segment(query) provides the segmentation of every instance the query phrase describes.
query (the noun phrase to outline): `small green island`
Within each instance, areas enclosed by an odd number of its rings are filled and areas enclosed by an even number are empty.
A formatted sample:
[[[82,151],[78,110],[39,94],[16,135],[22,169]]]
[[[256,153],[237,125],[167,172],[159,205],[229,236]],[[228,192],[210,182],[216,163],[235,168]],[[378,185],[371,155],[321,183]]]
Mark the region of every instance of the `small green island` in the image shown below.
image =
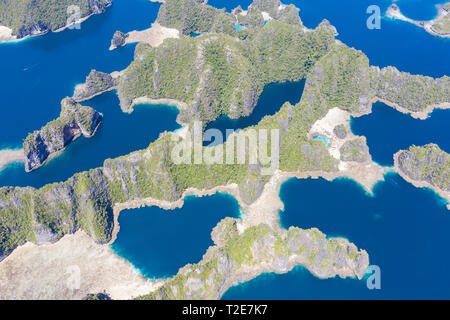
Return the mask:
[[[418,21],[411,19],[407,17],[402,14],[398,5],[394,4],[391,5],[386,13],[386,16],[392,18],[397,19],[411,23],[419,27],[425,29],[429,33],[433,35],[446,38],[450,38],[450,2],[448,2],[443,5],[437,5],[438,13],[437,17],[435,19],[428,21]]]

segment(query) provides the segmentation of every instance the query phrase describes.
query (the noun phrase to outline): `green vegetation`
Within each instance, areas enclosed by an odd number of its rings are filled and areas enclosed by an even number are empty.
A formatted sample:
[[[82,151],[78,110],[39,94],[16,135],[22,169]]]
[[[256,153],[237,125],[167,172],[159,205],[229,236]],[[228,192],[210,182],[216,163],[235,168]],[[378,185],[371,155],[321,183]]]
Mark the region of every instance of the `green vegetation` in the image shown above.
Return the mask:
[[[80,101],[88,99],[105,91],[113,89],[117,85],[116,80],[112,78],[111,74],[100,72],[95,70],[91,70],[90,74],[87,76],[85,84],[79,85],[76,88],[73,96],[73,100]]]
[[[249,33],[247,39],[243,41],[225,34],[216,34],[193,38],[169,39],[156,49],[142,43],[138,45],[135,54],[135,59],[120,78],[118,90],[123,111],[129,111],[134,99],[143,96],[154,98],[170,98],[184,101],[189,107],[185,110],[181,110],[180,119],[187,124],[193,119],[212,121],[222,114],[235,118],[250,114],[256,104],[257,100],[265,85],[274,82],[296,81],[304,78],[318,59],[325,55],[331,47],[334,40],[332,31],[322,24],[315,30],[305,34],[301,26],[273,21],[253,33]]]
[[[26,158],[25,169],[28,171],[34,170],[43,164],[51,154],[62,150],[75,139],[82,135],[86,137],[91,137],[95,132],[97,128],[100,124],[103,116],[92,108],[79,105],[72,98],[64,98],[61,103],[61,112],[59,118],[46,124],[43,128],[28,135],[25,139],[23,145]]]
[[[265,117],[257,125],[240,131],[237,135],[245,135],[249,130],[268,129],[280,129],[280,158],[279,169],[290,172],[321,171],[338,171],[337,160],[330,155],[322,142],[308,138],[309,129],[318,120],[324,117],[331,108],[340,108],[355,114],[368,111],[373,98],[379,95],[399,104],[421,108],[431,102],[435,103],[448,101],[448,78],[435,79],[402,73],[388,68],[382,70],[369,66],[368,58],[361,52],[334,41],[332,28],[326,20],[314,30],[303,32],[303,27],[274,20],[259,29],[249,30],[246,40],[224,34],[210,34],[194,38],[169,39],[156,49],[144,44],[137,45],[134,61],[120,78],[119,91],[122,106],[128,109],[135,97],[172,98],[187,102],[188,108],[180,112],[184,122],[191,125],[194,119],[211,121],[221,114],[237,117],[251,112],[264,85],[268,83],[307,79],[302,99],[295,106],[285,103],[275,115]],[[174,133],[165,132],[146,149],[115,159],[107,159],[101,168],[77,174],[67,181],[46,186],[38,190],[31,188],[0,188],[0,255],[6,254],[27,240],[39,243],[40,235],[51,233],[54,240],[82,228],[97,241],[104,243],[110,240],[113,227],[113,205],[146,198],[176,201],[187,188],[210,189],[220,185],[237,183],[242,201],[251,204],[258,198],[270,176],[261,174],[262,165],[236,164],[175,164],[172,159],[172,152],[175,145]],[[241,264],[246,264],[254,257],[227,238],[216,238],[228,244],[222,248]],[[81,128],[92,128],[94,123],[80,113],[75,113],[74,118]],[[255,234],[250,232],[242,239],[247,247],[261,230],[255,229]],[[285,240],[277,238],[274,245],[278,253],[284,252]],[[40,144],[38,139],[26,139],[29,150]],[[443,170],[440,179],[432,178],[439,184],[450,181]],[[60,129],[67,122],[58,119],[53,126]],[[43,140],[56,145],[51,134]],[[228,145],[229,141],[208,151],[217,150]],[[62,115],[71,117],[72,112],[65,113],[63,108]],[[167,0],[167,7],[176,0]],[[420,99],[416,94],[414,90],[420,90]],[[387,89],[386,83],[391,84],[393,89]],[[183,281],[182,273],[176,280]],[[165,294],[171,296],[168,288]],[[68,106],[78,106],[71,102]],[[318,253],[310,256],[312,260]]]
[[[440,34],[445,35],[446,35],[450,34],[450,2],[447,2],[444,6],[445,10],[449,13],[440,19],[435,20],[432,26],[433,30]]]
[[[341,156],[341,160],[346,161],[366,162],[370,157],[368,148],[366,143],[365,138],[360,137],[346,142],[343,145],[340,150]]]
[[[235,32],[235,18],[223,9],[217,9],[209,5],[205,5],[203,0],[168,0],[161,7],[158,14],[157,22],[166,27],[173,28],[180,30],[182,34],[189,35],[192,33],[203,33],[208,32],[234,34]]]
[[[137,299],[219,299],[228,288],[233,285],[233,281],[242,281],[256,276],[264,272],[286,272],[296,264],[288,261],[290,257],[296,257],[297,264],[308,261],[305,266],[313,273],[319,277],[326,278],[344,274],[343,269],[350,267],[358,278],[362,278],[369,263],[366,251],[359,251],[356,247],[341,239],[327,239],[325,235],[316,229],[304,230],[292,227],[288,230],[275,231],[268,226],[263,224],[247,228],[243,233],[239,234],[236,226],[239,220],[228,218],[220,222],[213,232],[213,237],[220,237],[223,241],[210,248],[207,253],[198,264],[188,265],[180,269],[179,273],[156,291],[140,297]]]
[[[75,6],[79,7],[80,19],[94,13],[100,13],[104,11],[106,7],[112,3],[112,0],[19,0],[0,0],[0,25],[6,26],[12,29],[14,35],[20,38],[37,33],[41,33],[50,30],[54,31],[63,27],[65,27],[70,17],[79,12],[69,10],[70,6]]]
[[[399,169],[410,178],[417,181],[424,181],[429,183],[433,186],[446,191],[450,191],[450,155],[441,149],[435,144],[429,144],[422,146],[411,146],[408,150],[399,152],[398,161]]]

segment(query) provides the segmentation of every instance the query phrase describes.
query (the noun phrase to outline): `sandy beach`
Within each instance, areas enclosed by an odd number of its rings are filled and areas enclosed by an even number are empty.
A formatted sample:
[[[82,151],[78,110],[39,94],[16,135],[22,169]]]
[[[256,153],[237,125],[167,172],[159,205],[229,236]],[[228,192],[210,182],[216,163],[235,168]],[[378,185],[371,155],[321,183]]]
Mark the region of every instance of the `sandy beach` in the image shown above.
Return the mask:
[[[15,150],[6,149],[4,150],[0,150],[0,171],[6,166],[11,163],[18,162],[25,162],[25,158],[24,151],[23,149],[19,149]]]
[[[335,159],[339,161],[339,171],[335,172],[310,172],[300,173],[299,179],[306,176],[313,177],[320,176],[328,180],[333,180],[339,177],[347,177],[352,179],[359,183],[368,193],[372,194],[373,187],[380,181],[384,181],[384,176],[391,168],[381,166],[373,162],[369,151],[366,162],[342,161],[340,151],[341,147],[347,142],[361,137],[366,145],[366,139],[364,136],[360,137],[353,134],[350,127],[350,113],[338,108],[334,108],[329,111],[325,117],[315,122],[309,132],[308,137],[311,138],[317,135],[325,137],[329,143],[327,147],[328,151]],[[334,128],[339,125],[343,125],[348,135],[343,139],[339,139],[334,133]]]
[[[437,194],[448,202],[447,207],[448,210],[450,210],[450,192],[446,191],[434,186],[429,183],[425,181],[420,181],[414,180],[407,176],[400,168],[398,162],[398,158],[402,150],[394,154],[394,170],[406,181],[418,188],[427,188],[432,190],[437,193]]]
[[[424,110],[414,112],[402,107],[397,104],[384,99],[378,97],[374,97],[370,102],[370,106],[368,112],[363,113],[356,115],[357,117],[365,115],[372,113],[372,105],[377,102],[381,102],[393,108],[402,113],[410,115],[413,118],[422,120],[426,120],[435,109],[441,109],[445,110],[450,108],[450,102],[445,102],[441,103],[427,106]]]
[[[125,40],[125,44],[141,42],[149,44],[153,47],[157,47],[163,43],[165,39],[172,38],[180,38],[180,32],[176,29],[168,28],[161,26],[158,22],[154,22],[149,29],[142,31],[132,31],[127,34],[127,38]],[[117,49],[112,44],[109,50]]]
[[[264,223],[268,225],[278,232],[288,232],[280,226],[280,211],[284,206],[279,196],[280,189],[283,182],[294,177],[302,179],[323,177],[328,180],[333,180],[339,177],[348,177],[358,181],[369,193],[378,181],[383,180],[383,175],[389,169],[375,165],[371,159],[365,163],[353,163],[345,162],[345,166],[339,166],[340,171],[332,172],[315,171],[311,172],[288,172],[276,171],[265,186],[261,195],[254,203],[248,205],[240,198],[238,184],[231,184],[206,190],[191,188],[187,189],[179,200],[173,202],[149,198],[114,205],[114,228],[111,241],[106,245],[98,245],[87,235],[82,230],[73,235],[68,235],[56,243],[39,246],[29,243],[16,249],[10,256],[0,263],[0,298],[21,298],[78,299],[89,293],[106,292],[116,299],[128,299],[141,294],[147,293],[157,288],[163,282],[147,280],[134,270],[130,263],[114,253],[109,246],[116,240],[120,227],[118,219],[122,210],[151,206],[156,206],[168,210],[182,207],[186,196],[193,195],[197,197],[209,196],[218,192],[227,193],[235,197],[241,208],[242,217],[238,221],[238,230],[242,232],[249,227]],[[311,130],[311,134],[323,134],[330,139],[329,152],[338,157],[339,147],[341,143],[329,133],[338,124],[345,124],[349,130],[350,114],[337,108],[329,111],[327,115],[315,123]],[[247,281],[264,272],[287,272],[299,264],[307,267],[309,262],[300,257],[291,257],[286,270],[278,270],[268,266],[255,266],[240,270],[230,277],[230,286],[238,282]],[[80,268],[82,276],[81,288],[77,291],[67,289],[65,270],[74,265]],[[336,271],[340,277],[355,277],[351,268]],[[347,139],[355,137],[349,132]],[[47,274],[39,279],[37,274]]]

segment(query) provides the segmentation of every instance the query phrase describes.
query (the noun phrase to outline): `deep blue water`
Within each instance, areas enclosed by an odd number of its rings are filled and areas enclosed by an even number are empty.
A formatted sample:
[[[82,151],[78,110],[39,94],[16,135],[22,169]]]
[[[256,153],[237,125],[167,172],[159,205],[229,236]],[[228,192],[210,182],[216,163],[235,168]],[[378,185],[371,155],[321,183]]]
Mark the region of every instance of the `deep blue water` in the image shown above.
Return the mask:
[[[248,283],[234,287],[225,295],[224,299],[271,298],[279,299],[316,298],[448,298],[449,278],[445,276],[449,268],[448,247],[450,243],[447,233],[450,218],[442,200],[429,190],[414,188],[395,174],[390,174],[375,189],[375,196],[369,196],[353,181],[342,179],[330,183],[323,180],[291,180],[282,185],[281,196],[286,207],[282,215],[283,226],[316,227],[330,236],[343,236],[369,252],[371,263],[380,265],[382,273],[382,291],[369,291],[363,281],[337,279],[319,280],[300,267],[285,275],[264,275]],[[81,25],[81,30],[67,30],[13,44],[0,44],[0,59],[7,62],[0,65],[0,149],[19,147],[28,133],[59,116],[61,98],[72,95],[75,85],[82,82],[92,68],[106,72],[124,69],[133,60],[134,44],[109,52],[110,40],[116,30],[126,31],[147,29],[156,18],[159,5],[145,0],[116,0],[105,14],[92,17]],[[210,231],[224,216],[239,216],[239,208],[234,200],[221,194],[201,199],[188,198],[184,208],[170,212],[155,208],[145,208],[123,213],[120,218],[121,230],[113,248],[149,277],[171,276],[184,264],[198,262],[211,242]],[[329,0],[283,0],[285,4],[293,3],[301,9],[300,16],[307,27],[314,28],[325,18],[337,27],[341,41],[364,52],[373,64],[381,67],[392,65],[403,71],[437,77],[450,74],[449,40],[435,37],[408,23],[382,18],[380,31],[366,28],[367,6],[374,4],[379,5],[383,16],[391,1],[385,0],[348,0],[344,2]],[[22,165],[11,165],[0,173],[0,185],[40,186],[50,182],[65,180],[76,172],[100,166],[106,158],[113,158],[145,147],[157,138],[161,131],[177,129],[175,108],[165,106],[138,106],[132,115],[121,113],[116,93],[110,92],[83,103],[103,112],[105,119],[96,136],[90,139],[79,138],[59,157],[33,173],[25,174]],[[392,165],[392,154],[413,144],[436,143],[449,152],[448,111],[435,111],[427,121],[415,120],[379,103],[372,114],[352,120],[352,129],[356,134],[366,135],[374,160],[380,164]],[[266,87],[252,116],[235,121],[222,116],[207,128],[237,129],[256,124],[264,115],[274,114],[284,102],[297,103],[303,91],[290,84],[274,84]],[[446,2],[437,0],[401,0],[397,2],[406,16],[420,20],[432,19],[436,14],[435,4]],[[252,0],[209,0],[210,4],[230,10],[240,4],[245,9]]]
[[[128,260],[147,277],[151,278],[170,277],[175,275],[181,267],[189,263],[195,263],[199,262],[209,246],[213,245],[211,238],[211,231],[217,225],[219,221],[226,217],[240,217],[240,207],[234,197],[226,194],[216,193],[215,195],[201,198],[190,196],[186,197],[184,206],[180,209],[168,211],[155,207],[149,207],[126,211],[122,212],[119,218],[120,228],[117,239],[111,246],[115,252]]]
[[[300,10],[300,16],[305,26],[309,28],[315,28],[323,19],[327,19],[336,27],[339,34],[337,38],[349,46],[363,51],[369,58],[371,64],[383,67],[391,65],[395,66],[401,71],[438,77],[450,74],[450,60],[448,54],[450,43],[450,39],[444,39],[430,35],[424,30],[406,22],[384,18],[385,12],[393,2],[389,0],[348,0],[344,1],[326,0],[285,0],[281,3],[296,5]],[[438,14],[435,5],[445,3],[445,0],[401,0],[396,2],[400,7],[403,13],[413,19],[432,19]],[[381,29],[368,30],[366,22],[370,15],[365,12],[370,5],[378,5],[382,14]],[[245,10],[252,1],[248,0],[209,0],[210,4],[220,8],[226,8],[229,12],[240,3]]]
[[[248,283],[231,288],[225,295],[224,299],[409,299],[450,298],[450,278],[446,275],[450,267],[450,257],[447,253],[450,242],[448,231],[450,227],[450,217],[442,199],[438,197],[429,189],[418,189],[407,183],[395,173],[390,173],[385,176],[386,182],[377,184],[374,189],[375,196],[370,196],[354,181],[347,179],[339,179],[329,182],[322,179],[315,180],[311,179],[306,180],[290,179],[282,185],[280,196],[285,205],[285,210],[281,214],[282,227],[297,226],[306,229],[316,227],[329,236],[343,236],[361,248],[368,251],[371,265],[378,265],[381,270],[381,290],[369,290],[366,286],[366,280],[342,279],[338,278],[321,280],[311,275],[306,269],[298,267],[292,272],[285,275],[265,274]]]
[[[217,129],[221,131],[224,138],[226,137],[226,130],[228,129],[239,130],[247,127],[256,125],[266,116],[274,115],[281,107],[284,103],[289,102],[294,105],[300,101],[304,88],[305,80],[297,82],[277,83],[266,85],[253,111],[249,116],[236,119],[232,119],[225,115],[220,116],[217,120],[211,122],[207,125],[206,130],[211,129]],[[210,142],[205,142],[205,145],[210,145]],[[217,143],[212,142],[212,146]]]
[[[109,52],[110,41],[115,30],[128,31],[148,28],[156,17],[159,6],[146,0],[117,0],[103,15],[93,16],[81,25],[81,30],[68,30],[30,39],[17,43],[0,44],[0,58],[9,63],[0,65],[1,108],[0,127],[0,149],[9,148],[20,148],[23,140],[29,132],[39,129],[48,122],[58,117],[61,109],[60,100],[66,96],[72,96],[76,83],[82,83],[92,68],[106,72],[124,69],[132,61],[135,45],[126,46]],[[170,106],[138,106],[131,115],[123,113],[120,108],[118,98],[114,92],[109,92],[81,104],[90,106],[104,114],[104,120],[95,136],[90,139],[80,138],[69,146],[62,155],[32,173],[26,173],[23,164],[19,163],[12,164],[0,171],[0,186],[30,186],[39,187],[52,182],[64,181],[75,173],[101,166],[105,159],[117,157],[147,147],[149,143],[157,139],[161,132],[180,128],[175,119],[179,111]]]
[[[390,107],[382,103],[378,102],[373,105],[373,111],[371,114],[357,118],[352,118],[351,127],[354,134],[366,136],[368,145],[374,161],[382,165],[389,166],[393,166],[393,154],[402,149],[407,149],[412,145],[422,145],[433,142],[439,145],[441,149],[450,152],[450,132],[449,128],[450,118],[450,112],[447,110],[436,110],[425,120],[415,119],[406,114],[401,113]]]

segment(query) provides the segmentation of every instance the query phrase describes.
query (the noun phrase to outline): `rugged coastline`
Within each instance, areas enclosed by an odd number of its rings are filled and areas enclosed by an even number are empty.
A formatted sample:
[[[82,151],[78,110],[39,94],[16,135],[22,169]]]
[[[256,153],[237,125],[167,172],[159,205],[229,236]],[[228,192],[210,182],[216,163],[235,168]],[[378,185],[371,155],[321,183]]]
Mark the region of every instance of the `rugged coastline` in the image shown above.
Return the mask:
[[[422,28],[430,34],[436,36],[446,38],[450,38],[450,17],[449,13],[450,9],[450,2],[443,5],[437,5],[438,10],[438,14],[436,18],[432,20],[428,21],[417,21],[409,18],[405,16],[401,13],[400,8],[396,4],[392,4],[388,9],[386,13],[386,17],[401,20],[415,25]]]
[[[163,43],[165,39],[172,38],[179,38],[180,36],[179,32],[177,29],[162,27],[158,22],[154,22],[149,29],[141,31],[132,31],[126,34],[120,33],[120,35],[116,32],[109,50],[113,50],[120,46],[124,46],[131,43],[146,43],[153,47],[158,47]],[[121,36],[121,40],[114,41],[115,38]]]
[[[119,229],[118,216],[122,210],[147,205],[157,205],[167,209],[182,206],[184,197],[189,194],[200,196],[218,192],[228,192],[237,198],[242,210],[242,219],[221,222],[212,234],[217,246],[211,247],[199,264],[186,267],[162,289],[150,295],[146,298],[219,298],[225,289],[237,282],[248,280],[262,272],[286,272],[296,265],[304,265],[317,276],[325,278],[338,275],[361,278],[368,263],[368,255],[342,239],[330,240],[317,230],[283,230],[279,225],[279,214],[282,204],[278,196],[281,183],[290,177],[334,179],[338,177],[348,177],[358,181],[369,193],[388,169],[373,164],[365,139],[353,135],[349,127],[349,117],[368,113],[375,96],[414,112],[449,102],[448,77],[436,79],[403,73],[395,69],[370,67],[367,57],[361,52],[334,41],[332,28],[325,21],[315,30],[304,32],[297,19],[291,20],[284,14],[279,21],[275,20],[259,28],[250,21],[245,40],[234,33],[207,35],[198,39],[172,39],[155,48],[145,44],[138,45],[134,62],[120,75],[119,94],[125,110],[137,103],[176,103],[183,112],[186,126],[193,120],[209,121],[222,114],[238,117],[252,112],[260,89],[266,83],[307,79],[302,99],[296,106],[286,103],[275,115],[266,117],[251,129],[279,129],[281,141],[279,170],[269,177],[261,174],[262,165],[175,165],[170,157],[174,146],[174,133],[164,133],[147,148],[119,158],[105,160],[103,167],[76,174],[69,180],[40,188],[0,188],[0,231],[0,255],[7,258],[0,263],[0,270],[21,246],[30,242],[41,244],[66,238],[83,231],[100,246],[112,243]],[[168,25],[177,22],[167,9],[178,4],[176,0],[167,0],[159,19]],[[82,100],[109,89],[94,86],[96,90],[78,90]],[[187,16],[180,33],[192,31],[196,17]],[[229,19],[228,14],[205,8],[215,19]],[[270,36],[279,33],[287,40],[283,45],[273,40]],[[276,19],[279,6],[276,2],[277,8],[265,8]],[[314,139],[315,134],[329,139],[329,145]],[[208,31],[217,31],[217,26],[208,24],[201,27]],[[217,283],[210,275],[217,275],[222,279]],[[326,264],[324,258],[331,258],[334,263]],[[256,5],[256,17],[262,15]],[[259,253],[249,259],[249,252]],[[228,102],[234,107],[225,111]],[[305,253],[301,246],[309,248]]]
[[[419,147],[413,146],[408,150],[401,150],[394,155],[394,166],[395,170],[403,179],[419,188],[428,188],[434,191],[441,197],[447,201],[447,209],[450,209],[450,156],[439,148],[437,145],[431,144]]]
[[[25,170],[28,172],[35,170],[57,156],[72,142],[82,135],[87,138],[92,137],[96,132],[102,121],[103,115],[91,108],[82,106],[78,104],[69,97],[61,101],[61,112],[59,118],[46,124],[41,130],[30,133],[24,141],[23,148],[25,155]]]
[[[24,151],[23,149],[14,149],[16,150],[8,149],[2,149],[4,150],[0,150],[0,171],[9,164],[12,163],[21,162],[25,162],[25,158]]]
[[[27,5],[28,0],[20,0],[18,1],[6,0],[0,5],[0,9],[8,13],[0,17],[0,42],[18,42],[33,37],[45,35],[49,32],[60,32],[74,25],[82,23],[94,15],[103,13],[108,7],[112,5],[112,0],[77,0],[69,2],[65,1],[61,1],[56,8],[49,9],[45,6],[49,5],[40,0]],[[80,11],[81,17],[70,23],[68,23],[70,15],[68,15],[68,8],[75,5]],[[57,15],[57,21],[43,19],[37,20],[42,11],[51,10]],[[9,23],[14,25],[7,25]]]

